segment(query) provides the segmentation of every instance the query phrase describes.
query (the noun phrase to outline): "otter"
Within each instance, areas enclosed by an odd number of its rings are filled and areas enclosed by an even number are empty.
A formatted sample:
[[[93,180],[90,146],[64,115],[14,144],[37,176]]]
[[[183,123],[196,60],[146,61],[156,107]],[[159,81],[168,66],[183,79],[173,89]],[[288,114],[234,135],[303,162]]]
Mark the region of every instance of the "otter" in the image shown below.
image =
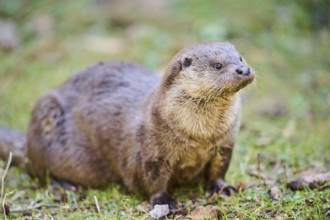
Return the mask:
[[[167,67],[165,73],[162,77],[141,66],[124,61],[102,62],[86,68],[53,90],[42,96],[34,107],[25,140],[20,139],[21,146],[10,146],[10,141],[3,142],[0,137],[0,155],[7,159],[9,151],[14,152],[14,162],[25,169],[30,175],[39,179],[41,184],[46,184],[47,173],[56,180],[78,185],[99,188],[105,186],[110,182],[121,182],[133,193],[142,193],[149,196],[152,208],[157,204],[168,204],[170,209],[175,209],[176,203],[170,192],[170,186],[183,180],[190,182],[204,181],[208,192],[224,192],[231,195],[236,189],[225,182],[225,175],[229,165],[240,121],[240,90],[252,82],[255,77],[255,72],[246,62],[232,44],[225,42],[204,42],[186,47],[176,54]],[[12,137],[19,136],[17,132],[9,131]]]

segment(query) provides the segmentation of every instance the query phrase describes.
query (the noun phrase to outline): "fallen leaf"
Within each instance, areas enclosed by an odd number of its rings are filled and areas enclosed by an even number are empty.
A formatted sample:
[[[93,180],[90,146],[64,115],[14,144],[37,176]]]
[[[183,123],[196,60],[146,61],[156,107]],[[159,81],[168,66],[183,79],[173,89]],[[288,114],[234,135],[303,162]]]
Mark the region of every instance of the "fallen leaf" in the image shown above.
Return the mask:
[[[146,203],[142,203],[140,204],[135,208],[138,212],[147,213],[149,209],[149,205]]]
[[[330,172],[326,172],[314,170],[314,173],[313,171],[305,172],[297,179],[288,183],[287,186],[289,188],[292,190],[302,190],[306,187],[313,188],[319,188],[327,184],[330,184]]]
[[[170,216],[170,218],[176,219],[177,218],[181,219],[179,217],[187,216],[189,212],[187,208],[186,207],[182,207],[182,208],[177,209],[172,212]]]
[[[281,190],[276,186],[274,186],[268,190],[268,194],[271,199],[274,200],[278,200],[282,195]]]
[[[197,207],[186,216],[192,219],[216,219],[218,217],[219,209],[218,209],[213,206],[208,206],[202,207],[204,206],[201,206]]]

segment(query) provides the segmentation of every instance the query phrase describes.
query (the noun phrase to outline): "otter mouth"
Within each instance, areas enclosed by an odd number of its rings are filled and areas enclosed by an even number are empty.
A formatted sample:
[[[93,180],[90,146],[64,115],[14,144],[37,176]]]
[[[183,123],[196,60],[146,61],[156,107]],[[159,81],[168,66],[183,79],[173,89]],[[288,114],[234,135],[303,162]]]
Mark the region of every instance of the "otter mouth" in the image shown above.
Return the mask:
[[[244,86],[245,86],[249,84],[254,80],[255,76],[255,74],[251,73],[251,74],[245,77],[244,78],[243,82]]]
[[[237,91],[245,87],[249,84],[252,83],[255,78],[255,74],[253,73],[248,74],[250,75],[241,76],[239,80],[240,82],[236,91]]]

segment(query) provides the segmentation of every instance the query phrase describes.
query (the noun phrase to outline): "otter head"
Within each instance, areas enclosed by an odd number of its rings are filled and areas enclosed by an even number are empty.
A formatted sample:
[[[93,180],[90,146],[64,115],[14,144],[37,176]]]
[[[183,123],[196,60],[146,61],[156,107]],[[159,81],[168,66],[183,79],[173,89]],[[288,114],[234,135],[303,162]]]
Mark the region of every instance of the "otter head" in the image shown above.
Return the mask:
[[[210,97],[229,96],[234,94],[247,85],[252,82],[255,77],[254,71],[246,62],[238,52],[233,45],[227,42],[206,42],[187,47],[180,51],[173,59],[167,71],[167,81],[171,81],[168,85],[174,84],[182,89],[186,95],[188,95],[194,98],[205,98],[205,96]]]

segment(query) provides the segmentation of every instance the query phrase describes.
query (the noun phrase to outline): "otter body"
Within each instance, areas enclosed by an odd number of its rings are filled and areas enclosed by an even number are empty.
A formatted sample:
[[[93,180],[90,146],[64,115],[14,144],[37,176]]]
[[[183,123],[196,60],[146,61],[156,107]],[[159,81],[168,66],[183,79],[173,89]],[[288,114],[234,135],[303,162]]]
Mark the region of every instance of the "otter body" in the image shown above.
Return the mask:
[[[223,190],[230,194],[235,189],[225,184],[224,179],[230,160],[239,123],[240,100],[238,91],[254,80],[254,73],[231,44],[226,42],[208,42],[190,46],[180,51],[171,61],[162,77],[138,65],[125,62],[116,62],[100,63],[84,70],[41,98],[34,108],[28,129],[26,153],[27,157],[26,168],[29,173],[44,182],[46,173],[57,179],[84,186],[101,187],[111,182],[122,182],[131,192],[142,192],[149,196],[152,206],[156,204],[169,204],[171,209],[175,208],[175,200],[169,195],[169,186],[184,179],[191,181],[205,181],[207,190],[213,192]]]
[[[143,120],[143,102],[148,100],[145,94],[149,94],[160,81],[159,76],[144,68],[134,64],[123,62],[108,62],[95,65],[88,68],[74,76],[69,80],[41,98],[36,105],[32,113],[32,117],[28,130],[27,154],[30,162],[30,172],[43,180],[45,173],[49,171],[54,178],[85,186],[101,187],[112,181],[118,181],[123,180],[124,175],[130,176],[135,174],[129,168],[135,163],[140,146],[141,138],[138,133],[139,127]]]

